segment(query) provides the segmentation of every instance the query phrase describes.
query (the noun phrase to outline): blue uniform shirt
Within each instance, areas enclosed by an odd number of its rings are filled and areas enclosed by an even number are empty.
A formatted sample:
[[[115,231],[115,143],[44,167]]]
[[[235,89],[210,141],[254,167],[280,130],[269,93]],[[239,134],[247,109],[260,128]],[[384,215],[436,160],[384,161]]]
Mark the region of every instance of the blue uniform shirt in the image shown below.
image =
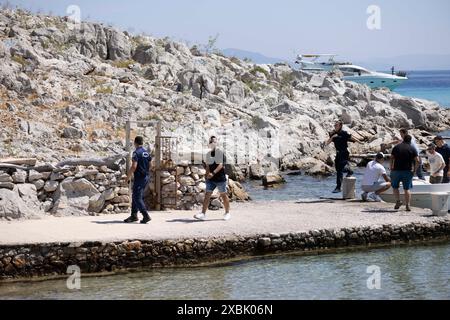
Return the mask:
[[[137,167],[134,173],[134,179],[137,180],[143,180],[147,178],[148,178],[151,159],[150,153],[144,148],[143,147],[139,147],[134,151],[132,156],[132,160],[137,162]]]

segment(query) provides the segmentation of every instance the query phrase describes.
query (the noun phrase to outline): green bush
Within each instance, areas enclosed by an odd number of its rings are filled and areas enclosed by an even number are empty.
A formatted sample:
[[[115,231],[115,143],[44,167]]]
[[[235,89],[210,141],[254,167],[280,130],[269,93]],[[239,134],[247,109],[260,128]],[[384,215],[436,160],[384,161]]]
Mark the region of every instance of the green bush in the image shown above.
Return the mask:
[[[269,72],[263,68],[259,66],[255,66],[250,72],[251,74],[256,75],[257,72],[263,73],[266,77],[267,78],[271,77],[270,76]]]

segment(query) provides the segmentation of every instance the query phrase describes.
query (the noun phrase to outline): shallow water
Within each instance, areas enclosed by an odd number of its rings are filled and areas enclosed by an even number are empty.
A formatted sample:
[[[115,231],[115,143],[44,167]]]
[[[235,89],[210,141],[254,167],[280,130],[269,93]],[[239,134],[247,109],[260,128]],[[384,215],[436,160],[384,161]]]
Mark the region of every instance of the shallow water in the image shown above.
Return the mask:
[[[303,256],[288,255],[268,257],[217,267],[177,268],[161,269],[104,277],[81,278],[81,290],[67,290],[65,279],[31,283],[20,283],[0,285],[0,299],[162,299],[450,299],[450,243],[441,245],[398,247],[349,252],[334,254]],[[369,266],[378,267],[380,272],[380,289],[368,289],[367,284],[368,278],[374,273],[366,273]]]
[[[244,188],[248,191],[252,198],[252,200],[259,201],[272,201],[280,200],[285,201],[302,199],[326,197],[337,197],[341,195],[331,194],[335,187],[336,179],[334,175],[329,177],[316,177],[305,175],[294,175],[282,174],[286,181],[286,183],[276,187],[264,188],[261,183],[261,181],[254,180],[243,183]],[[360,186],[362,178],[363,168],[356,168],[352,166],[352,169],[355,171],[354,175],[357,179],[357,190],[360,190]]]

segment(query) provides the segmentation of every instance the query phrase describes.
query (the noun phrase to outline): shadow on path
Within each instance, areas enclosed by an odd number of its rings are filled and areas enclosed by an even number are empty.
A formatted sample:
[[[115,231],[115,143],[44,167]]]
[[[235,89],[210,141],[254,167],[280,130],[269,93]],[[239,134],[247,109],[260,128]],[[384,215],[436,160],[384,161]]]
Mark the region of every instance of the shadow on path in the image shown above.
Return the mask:
[[[400,210],[390,209],[380,208],[382,209],[367,209],[361,210],[361,212],[368,213],[398,213],[399,211]]]
[[[192,218],[180,218],[178,219],[166,220],[166,222],[172,222],[189,223],[199,223],[204,222],[221,221],[225,221],[222,219],[215,219],[199,220]]]
[[[102,224],[128,224],[130,223],[126,223],[122,220],[110,220],[106,221],[91,221],[91,223]]]

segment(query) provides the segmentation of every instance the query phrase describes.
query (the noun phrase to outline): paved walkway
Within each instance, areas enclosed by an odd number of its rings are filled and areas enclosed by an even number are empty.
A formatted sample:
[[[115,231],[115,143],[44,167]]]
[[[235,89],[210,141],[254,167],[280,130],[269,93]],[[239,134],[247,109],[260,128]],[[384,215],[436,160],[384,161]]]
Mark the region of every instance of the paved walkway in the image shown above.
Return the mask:
[[[267,202],[232,203],[232,219],[228,221],[222,221],[223,211],[208,211],[206,222],[192,219],[194,211],[175,211],[153,212],[152,216],[153,220],[147,225],[121,223],[127,214],[95,216],[71,217],[46,217],[40,220],[8,221],[0,221],[0,245],[11,244],[22,244],[56,242],[119,241],[130,239],[158,239],[201,238],[236,235],[252,235],[266,233],[278,233],[308,231],[316,229],[389,224],[396,224],[431,221],[436,218],[430,216],[431,210],[414,208],[412,212],[398,211],[392,210],[393,204],[373,203],[363,203],[355,201],[336,201],[325,203]]]

